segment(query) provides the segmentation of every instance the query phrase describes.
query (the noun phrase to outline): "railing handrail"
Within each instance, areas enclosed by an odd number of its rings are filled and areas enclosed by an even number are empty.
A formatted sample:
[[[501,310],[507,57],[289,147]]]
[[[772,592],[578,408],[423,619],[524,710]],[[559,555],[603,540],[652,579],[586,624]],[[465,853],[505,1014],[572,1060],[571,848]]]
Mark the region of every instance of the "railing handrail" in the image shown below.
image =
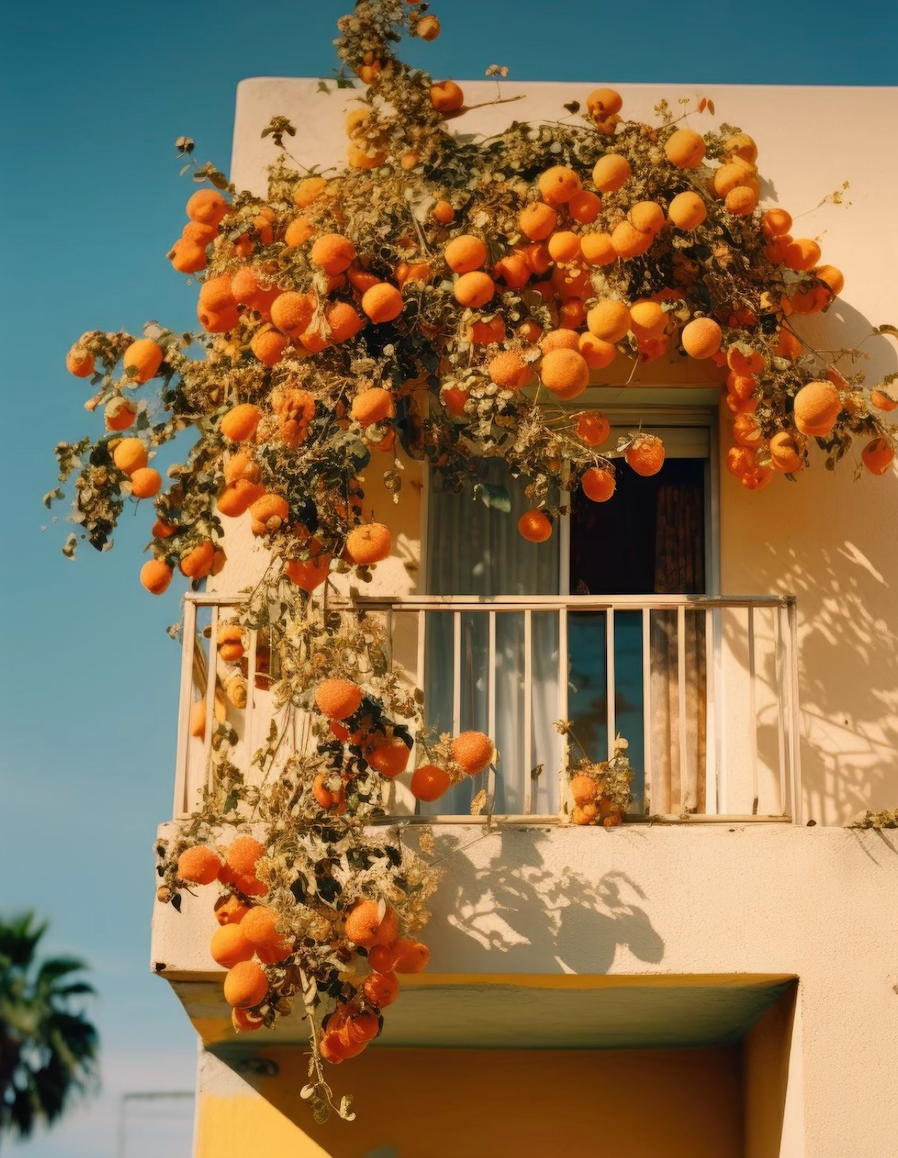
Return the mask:
[[[798,599],[794,594],[776,595],[681,595],[677,594],[615,595],[499,595],[493,596],[404,594],[406,595],[338,597],[330,600],[333,607],[356,607],[366,609],[433,610],[445,606],[456,609],[481,608],[524,610],[528,608],[596,610],[636,608],[664,609],[682,606],[717,609],[756,607],[794,607]],[[184,598],[198,606],[237,605],[245,601],[246,595],[215,593],[187,593]]]

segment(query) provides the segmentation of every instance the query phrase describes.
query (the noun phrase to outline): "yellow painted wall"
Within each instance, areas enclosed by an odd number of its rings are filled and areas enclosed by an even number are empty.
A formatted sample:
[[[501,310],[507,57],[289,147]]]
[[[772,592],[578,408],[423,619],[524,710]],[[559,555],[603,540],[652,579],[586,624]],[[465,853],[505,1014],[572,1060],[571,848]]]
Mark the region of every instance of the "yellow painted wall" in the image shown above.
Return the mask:
[[[202,1069],[195,1158],[254,1158],[258,1155],[288,1155],[292,1158],[364,1158],[373,1152],[384,1158],[609,1158],[743,1158],[739,1046],[667,1051],[499,1051],[373,1050],[330,1072],[336,1093],[354,1092],[357,1121],[348,1124],[335,1118],[318,1128],[298,1094],[306,1079],[306,1060],[300,1050],[270,1048],[263,1053],[280,1067],[278,1077],[251,1079],[262,1092],[262,1097],[225,1070],[222,1062],[206,1057]]]

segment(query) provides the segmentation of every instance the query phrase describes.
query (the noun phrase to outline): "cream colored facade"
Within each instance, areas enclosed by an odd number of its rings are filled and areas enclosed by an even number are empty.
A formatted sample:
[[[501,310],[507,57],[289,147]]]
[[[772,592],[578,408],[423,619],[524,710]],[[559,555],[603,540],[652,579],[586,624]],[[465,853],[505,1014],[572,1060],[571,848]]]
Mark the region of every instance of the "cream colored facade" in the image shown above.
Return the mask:
[[[151,960],[175,988],[204,1040],[195,1155],[216,1158],[267,1152],[380,1158],[480,1158],[503,1153],[756,1158],[892,1158],[898,1105],[898,925],[898,842],[894,834],[841,828],[860,811],[898,805],[898,479],[853,475],[854,460],[828,473],[821,457],[796,486],[781,479],[751,495],[722,470],[713,525],[721,595],[795,594],[798,598],[801,788],[791,823],[635,825],[612,830],[543,825],[438,825],[436,846],[451,860],[428,933],[432,969],[404,990],[375,1049],[335,1071],[334,1088],[358,1093],[359,1122],[315,1128],[298,1092],[304,1080],[302,1024],[286,1024],[270,1041],[235,1044],[207,943],[215,922],[204,899],[187,900],[181,914],[157,905]],[[620,86],[628,114],[649,121],[660,98],[710,97],[720,120],[741,126],[758,141],[765,197],[802,216],[802,234],[823,237],[824,258],[845,271],[844,295],[828,313],[799,323],[815,346],[861,346],[870,384],[898,368],[895,340],[872,335],[871,326],[898,321],[898,230],[888,227],[898,176],[897,90]],[[321,93],[315,80],[260,79],[243,82],[238,93],[233,174],[236,184],[264,193],[264,167],[273,157],[259,132],[276,113],[301,126],[290,148],[307,165],[340,164],[348,92]],[[392,507],[369,469],[366,500],[378,513],[393,512],[397,557],[378,567],[370,594],[392,596],[419,591],[425,477],[407,462],[402,504]],[[585,100],[588,84],[515,85],[506,82],[502,94],[522,100],[479,108],[454,124],[459,131],[495,131],[514,119],[556,119],[570,99]],[[682,401],[707,398],[708,380],[689,380],[695,365],[662,360],[616,399],[601,382],[578,402],[633,405],[636,391],[676,388]],[[228,591],[243,587],[262,560],[240,530],[229,545]],[[727,638],[725,671],[747,663],[740,639]],[[847,179],[850,205],[813,207]],[[469,104],[494,98],[493,84],[465,84]],[[735,780],[747,755],[726,750]],[[724,711],[736,715],[741,705],[730,695]],[[720,446],[729,443],[721,414]]]

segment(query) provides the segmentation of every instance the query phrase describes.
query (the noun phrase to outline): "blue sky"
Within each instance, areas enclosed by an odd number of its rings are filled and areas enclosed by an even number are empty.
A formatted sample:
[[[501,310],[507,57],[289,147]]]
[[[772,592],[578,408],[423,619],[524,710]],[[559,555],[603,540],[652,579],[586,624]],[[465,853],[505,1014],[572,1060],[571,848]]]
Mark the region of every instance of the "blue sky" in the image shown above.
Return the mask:
[[[103,1099],[21,1150],[33,1158],[113,1158],[117,1099],[124,1091],[191,1088],[195,1055],[194,1034],[168,987],[148,974],[153,839],[157,823],[171,815],[178,653],[163,629],[178,617],[179,582],[161,599],[150,599],[136,583],[150,512],[127,512],[113,552],[102,558],[86,547],[72,564],[59,551],[68,529],[62,521],[50,527],[39,497],[54,486],[53,444],[101,428],[81,407],[88,391],[63,368],[64,352],[86,328],[138,330],[149,318],[187,329],[194,322],[194,294],[164,259],[181,228],[190,179],[180,179],[173,141],[182,133],[197,139],[197,157],[228,165],[235,85],[253,75],[327,75],[336,62],[330,41],[348,0],[272,0],[259,8],[226,0],[213,7],[158,0],[152,7],[92,0],[76,5],[47,0],[38,19],[26,4],[5,13],[0,63],[4,113],[0,125],[0,200],[5,222],[0,300],[0,348],[3,352],[4,508],[0,577],[4,611],[0,715],[0,912],[32,905],[53,922],[47,949],[79,953],[91,962],[101,996],[95,1010],[105,1046]],[[894,50],[898,23],[893,4],[760,4],[727,7],[719,3],[595,5],[595,0],[569,0],[557,7],[527,0],[437,0],[445,32],[435,44],[413,46],[408,56],[440,75],[479,78],[490,63],[509,65],[513,79],[693,83],[898,84]],[[181,1112],[165,1125],[157,1116],[129,1137],[127,1156],[189,1153],[190,1122]]]

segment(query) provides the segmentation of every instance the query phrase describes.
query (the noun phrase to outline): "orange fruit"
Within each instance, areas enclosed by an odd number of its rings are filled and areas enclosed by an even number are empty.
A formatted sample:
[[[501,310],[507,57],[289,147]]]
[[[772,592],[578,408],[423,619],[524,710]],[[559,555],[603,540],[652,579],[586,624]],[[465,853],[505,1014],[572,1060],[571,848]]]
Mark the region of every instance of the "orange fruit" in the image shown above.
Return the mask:
[[[557,222],[557,214],[552,207],[542,202],[535,202],[525,207],[521,212],[518,219],[519,230],[532,241],[540,241],[546,239],[553,231]]]
[[[863,463],[870,472],[876,475],[884,475],[888,470],[894,459],[894,449],[888,440],[883,437],[877,437],[870,441],[862,450],[861,455]]]
[[[675,196],[670,203],[668,209],[668,218],[675,227],[684,231],[690,231],[696,228],[705,220],[707,213],[705,202],[698,193],[687,191]]]
[[[395,957],[392,945],[381,944],[372,947],[368,954],[368,962],[372,969],[378,972],[384,973],[392,971],[394,963]]]
[[[731,370],[727,376],[726,384],[728,392],[737,399],[742,400],[749,399],[755,394],[757,387],[757,380],[751,375],[743,375]]]
[[[250,348],[257,359],[264,364],[271,366],[276,365],[281,359],[287,347],[287,337],[273,328],[265,328],[254,335],[250,343]]]
[[[161,475],[155,469],[145,467],[134,470],[130,477],[132,495],[138,499],[145,499],[153,497],[161,490],[162,482]]]
[[[582,235],[580,239],[582,256],[589,264],[601,266],[610,264],[617,260],[618,256],[613,244],[611,235],[604,232],[595,233]]]
[[[740,477],[746,473],[757,468],[757,451],[750,447],[734,446],[727,451],[726,460],[726,469],[736,477]]]
[[[792,359],[798,358],[802,351],[802,344],[796,335],[788,329],[782,329],[778,332],[777,339],[777,343],[774,349],[775,354]]]
[[[610,434],[610,423],[605,415],[596,411],[585,411],[576,416],[577,422],[576,432],[579,438],[589,446],[598,446],[605,442]]]
[[[424,802],[433,802],[442,796],[450,788],[451,780],[446,770],[432,764],[425,764],[415,769],[410,782],[410,789],[415,798]]]
[[[838,296],[842,291],[844,287],[844,276],[840,270],[833,266],[829,265],[821,265],[812,271],[818,279],[824,283],[829,289],[833,296]]]
[[[312,318],[317,303],[313,294],[288,291],[278,295],[271,304],[270,313],[273,324],[287,336],[298,337],[304,332]]]
[[[319,773],[314,778],[312,786],[312,795],[318,804],[327,811],[337,808],[339,814],[345,810],[345,789],[341,787],[338,792],[332,791],[327,785],[328,777],[327,773]]]
[[[277,932],[277,916],[268,906],[258,905],[251,908],[237,927],[255,950],[265,950],[269,957],[276,957],[280,954],[281,961],[292,951],[292,944],[289,938]]]
[[[608,193],[621,189],[631,175],[631,167],[626,158],[619,154],[609,153],[599,159],[593,170],[593,181],[599,191]]]
[[[320,176],[311,176],[300,180],[293,193],[293,199],[298,208],[306,208],[321,196],[327,185],[327,180]]]
[[[529,384],[533,377],[533,372],[531,368],[519,355],[512,351],[506,351],[495,356],[488,365],[488,372],[492,381],[501,387],[508,390],[516,390]]]
[[[225,923],[213,934],[210,944],[210,954],[216,963],[226,968],[231,969],[240,962],[248,961],[254,956],[254,947],[246,938],[243,931],[243,923]]]
[[[404,974],[419,973],[427,967],[430,959],[430,949],[422,943],[406,938],[400,938],[394,942],[391,947],[395,960],[394,968],[395,972]]]
[[[220,925],[233,924],[239,924],[249,910],[249,906],[233,895],[228,895],[219,899],[214,910],[217,921]]]
[[[336,233],[330,233],[322,236],[313,243],[310,253],[310,260],[312,264],[331,275],[339,274],[346,270],[356,258],[356,251],[352,242],[344,236]]]
[[[739,413],[734,421],[733,436],[738,445],[754,448],[760,448],[763,443],[763,435],[753,413]]]
[[[217,500],[216,507],[219,512],[226,517],[233,518],[239,517],[247,511],[251,505],[264,496],[264,486],[260,483],[254,483],[248,479],[240,478],[227,484]]]
[[[239,324],[240,316],[237,306],[233,306],[220,312],[208,310],[198,303],[197,312],[198,319],[203,328],[210,333],[224,333],[234,328]]]
[[[253,534],[259,536],[276,532],[286,523],[289,513],[289,507],[285,499],[279,495],[266,493],[251,504],[249,509],[252,520],[251,529]]]
[[[218,226],[204,224],[199,222],[190,221],[182,228],[182,238],[204,249],[214,240],[218,233]]]
[[[501,316],[497,316],[487,321],[478,321],[469,326],[468,337],[473,344],[491,344],[496,343],[504,339],[506,335],[505,323]]]
[[[211,278],[202,283],[199,294],[199,302],[202,307],[214,313],[219,313],[233,308],[236,304],[236,300],[232,291],[232,279],[228,274],[217,277]]]
[[[493,298],[495,291],[495,282],[484,272],[470,272],[461,275],[456,281],[454,291],[456,300],[464,307],[476,309],[485,305]]]
[[[613,473],[608,469],[600,467],[591,467],[582,475],[581,484],[583,491],[590,500],[596,502],[603,502],[608,500],[613,496],[615,489],[615,478]]]
[[[358,1013],[351,1016],[342,1031],[353,1045],[358,1045],[373,1040],[380,1032],[380,1021],[374,1013]]]
[[[371,1005],[378,1009],[382,1009],[393,1003],[399,995],[399,983],[394,973],[375,973],[369,975],[365,980],[362,987],[362,991],[365,998]]]
[[[543,354],[547,354],[555,350],[564,349],[579,351],[581,335],[571,328],[561,327],[546,334],[539,343]]]
[[[191,221],[210,226],[217,226],[229,211],[230,205],[220,192],[210,189],[204,189],[196,192],[189,198],[186,207],[186,212]]]
[[[148,459],[147,449],[141,439],[135,437],[122,439],[117,444],[113,452],[113,460],[117,468],[127,475],[131,475],[136,470],[146,467]]]
[[[655,435],[639,434],[634,439],[627,450],[625,457],[629,466],[642,476],[648,477],[658,473],[663,465],[665,455],[663,441]]]
[[[695,319],[687,324],[683,329],[681,336],[681,343],[687,355],[696,359],[704,359],[712,357],[719,350],[722,337],[721,327],[712,319],[703,317]]]
[[[579,190],[573,194],[567,203],[568,211],[574,220],[583,224],[590,224],[595,221],[602,209],[602,202],[599,196],[591,191]]]
[[[873,405],[882,410],[888,412],[894,411],[898,406],[898,402],[893,399],[886,393],[878,388],[871,391],[870,399]]]
[[[569,231],[556,231],[551,234],[547,241],[548,252],[554,262],[571,262],[580,257],[580,240],[578,235]]]
[[[614,299],[600,299],[597,303],[589,312],[587,318],[587,323],[590,333],[606,342],[614,343],[622,339],[628,332],[630,325],[630,312],[626,305],[621,301]]]
[[[531,272],[539,276],[548,272],[553,264],[545,241],[537,241],[525,247],[522,251],[525,260]]]
[[[571,778],[570,787],[572,797],[576,805],[581,806],[595,804],[598,794],[598,784],[591,776],[581,774]]]
[[[782,264],[785,260],[786,251],[793,241],[792,237],[788,233],[772,238],[765,248],[765,254],[769,261],[775,264]]]
[[[642,255],[650,248],[653,238],[651,233],[643,232],[635,228],[630,221],[624,220],[615,227],[611,235],[611,240],[615,253],[619,258],[628,259]]]
[[[444,387],[441,391],[441,400],[444,406],[454,417],[461,418],[465,417],[466,413],[465,406],[470,397],[469,392],[460,389],[456,387]]]
[[[727,211],[735,215],[744,216],[750,215],[757,206],[758,196],[754,189],[743,186],[737,186],[725,195],[725,207]]]
[[[329,306],[325,312],[325,318],[333,341],[339,343],[350,339],[362,329],[364,322],[355,309],[347,302],[338,301]],[[394,290],[397,296],[399,292]]]
[[[553,269],[546,294],[538,283],[533,288],[549,298],[553,295],[564,301],[572,299],[584,299],[594,296],[589,270],[578,263],[562,263]]]
[[[226,853],[225,860],[227,867],[240,876],[254,876],[257,862],[266,852],[265,846],[254,838],[246,835],[239,835],[232,842]]]
[[[464,105],[464,94],[459,85],[449,79],[445,81],[434,83],[430,90],[430,98],[433,108],[440,112],[445,113],[457,111]]]
[[[481,268],[487,259],[487,247],[481,239],[471,235],[462,235],[449,242],[444,251],[444,258],[452,271],[461,274],[468,273]]]
[[[285,244],[292,249],[301,246],[314,235],[316,229],[307,216],[301,215],[292,220],[287,226],[284,237]]]
[[[447,225],[454,221],[455,217],[455,211],[451,204],[445,200],[441,200],[436,202],[431,212],[434,218],[441,224]]]
[[[209,884],[216,880],[221,866],[221,861],[217,854],[208,846],[196,845],[182,852],[177,861],[177,876],[182,880],[198,884]]]
[[[419,20],[415,26],[415,34],[422,39],[426,41],[432,41],[439,36],[441,29],[441,24],[437,17],[430,15],[426,15]]]
[[[783,209],[775,208],[766,211],[763,215],[761,221],[761,226],[764,236],[769,240],[789,233],[792,226],[792,216]]]
[[[285,572],[290,580],[298,586],[307,591],[311,592],[321,585],[327,579],[331,562],[331,556],[319,550],[316,554],[311,555],[307,560],[293,559],[288,561],[285,565]]]
[[[376,324],[389,322],[397,318],[402,311],[404,303],[400,292],[396,287],[383,281],[364,292],[361,303],[362,309],[372,322]]]
[[[360,900],[355,903],[345,919],[345,930],[347,939],[359,946],[369,949],[378,944],[388,945],[395,940],[398,932],[398,920],[395,910],[386,905],[382,918],[379,914],[380,907],[378,901],[368,900]]]
[[[740,481],[745,488],[752,491],[762,489],[767,486],[774,476],[774,472],[772,468],[763,466],[759,466],[752,470],[748,471],[743,474]]]
[[[214,557],[214,544],[209,540],[205,540],[197,546],[182,556],[179,565],[181,571],[187,577],[197,579],[206,577],[211,571]]]
[[[630,310],[630,330],[637,339],[647,338],[656,335],[658,331],[663,330],[666,324],[666,315],[659,303],[649,300],[645,300],[634,303]]]
[[[386,162],[386,153],[371,150],[353,142],[347,151],[347,159],[350,167],[368,170],[376,168]]]
[[[269,313],[274,300],[280,295],[281,291],[275,286],[267,282],[256,268],[246,267],[236,272],[230,282],[230,292],[234,301],[264,315]]]
[[[199,272],[208,265],[205,247],[188,238],[182,238],[177,240],[168,252],[167,257],[176,271],[187,274]]]
[[[812,269],[819,261],[821,254],[820,246],[811,239],[794,239],[786,246],[784,252],[784,263],[787,267],[797,271],[806,271]]]
[[[226,976],[224,984],[224,997],[228,1004],[244,1009],[258,1005],[266,998],[269,989],[267,977],[259,964],[253,961],[241,961],[232,967]]]
[[[785,473],[794,473],[803,468],[804,464],[793,430],[784,430],[779,432],[771,438],[769,448],[772,464],[775,469]]]
[[[392,550],[392,537],[388,528],[382,523],[367,523],[354,528],[346,538],[346,550],[352,562],[361,566],[369,566],[386,559]]]
[[[586,100],[587,108],[594,117],[598,117],[603,120],[612,115],[619,113],[622,106],[622,97],[617,91],[606,87],[599,87],[591,91]]]
[[[90,353],[75,344],[69,351],[66,357],[66,369],[76,377],[83,378],[93,375],[95,365],[94,358]]]
[[[724,150],[727,155],[738,157],[753,166],[757,160],[758,152],[757,145],[749,135],[744,133],[737,133],[724,141]]]
[[[577,805],[572,809],[571,818],[572,823],[579,825],[588,825],[594,823],[598,816],[598,807],[593,803],[589,803],[584,805]]]
[[[562,302],[558,310],[558,317],[560,328],[578,329],[586,323],[586,308],[581,298],[573,297]]]
[[[370,387],[357,395],[353,400],[350,412],[350,417],[364,427],[374,424],[395,416],[395,408],[392,397],[389,391],[380,387]]]
[[[746,187],[752,190],[757,197],[759,193],[759,184],[757,176],[752,167],[737,159],[732,162],[723,165],[715,171],[711,181],[711,188],[717,198],[723,199],[734,189],[740,187]]]
[[[164,593],[169,586],[172,576],[172,569],[162,559],[151,559],[142,566],[140,573],[140,582],[151,594],[160,595]]]
[[[315,690],[315,700],[318,707],[330,720],[343,720],[353,715],[358,709],[364,697],[363,689],[351,681],[340,679],[330,679],[323,681]]]
[[[726,359],[727,365],[737,376],[749,377],[762,373],[767,362],[764,357],[758,350],[752,350],[747,354],[734,345],[727,352]]]
[[[401,737],[395,735],[379,739],[368,753],[366,758],[369,765],[388,779],[392,779],[405,771],[410,757],[410,749]]]
[[[502,281],[511,288],[518,289],[523,287],[530,278],[532,272],[523,252],[517,251],[507,255],[496,263],[493,268],[492,275],[494,279]]]
[[[552,535],[552,523],[542,510],[533,509],[526,512],[519,518],[518,525],[519,533],[527,540],[534,543],[541,543],[547,541]]]
[[[541,174],[538,179],[537,184],[540,195],[545,203],[553,207],[557,207],[570,201],[573,196],[580,191],[580,180],[577,174],[571,169],[565,166],[558,165],[552,167]]]
[[[246,1010],[238,1008],[233,1008],[231,1015],[232,1026],[236,1032],[253,1032],[262,1028],[264,1024],[263,1019],[254,1017]]]
[[[629,209],[628,217],[631,223],[638,231],[655,235],[665,226],[665,219],[664,212],[660,205],[656,202],[650,200],[638,202]]]
[[[691,169],[700,165],[705,156],[706,146],[702,137],[692,130],[683,128],[677,130],[669,137],[664,146],[665,153],[669,161],[676,167],[682,169]]]
[[[252,438],[261,418],[261,412],[258,407],[251,404],[240,404],[227,412],[222,418],[220,424],[220,433],[231,442],[243,442]]]
[[[451,746],[452,759],[461,767],[465,774],[473,776],[484,770],[493,761],[494,753],[494,746],[492,740],[482,732],[474,731],[466,731],[453,740]]]
[[[105,430],[117,432],[129,429],[133,424],[136,417],[136,411],[127,400],[122,397],[115,397],[106,405],[104,412]]]
[[[793,409],[795,424],[801,433],[822,438],[830,433],[842,408],[840,397],[836,388],[830,381],[815,381],[804,386],[795,395]]]
[[[551,351],[543,357],[540,367],[540,375],[543,385],[561,399],[566,400],[575,397],[585,389],[589,381],[589,367],[583,355],[577,351],[565,349]]]
[[[163,352],[158,343],[151,339],[145,338],[134,341],[126,350],[123,356],[123,368],[129,379],[128,385],[143,384],[155,377],[163,361]]]

